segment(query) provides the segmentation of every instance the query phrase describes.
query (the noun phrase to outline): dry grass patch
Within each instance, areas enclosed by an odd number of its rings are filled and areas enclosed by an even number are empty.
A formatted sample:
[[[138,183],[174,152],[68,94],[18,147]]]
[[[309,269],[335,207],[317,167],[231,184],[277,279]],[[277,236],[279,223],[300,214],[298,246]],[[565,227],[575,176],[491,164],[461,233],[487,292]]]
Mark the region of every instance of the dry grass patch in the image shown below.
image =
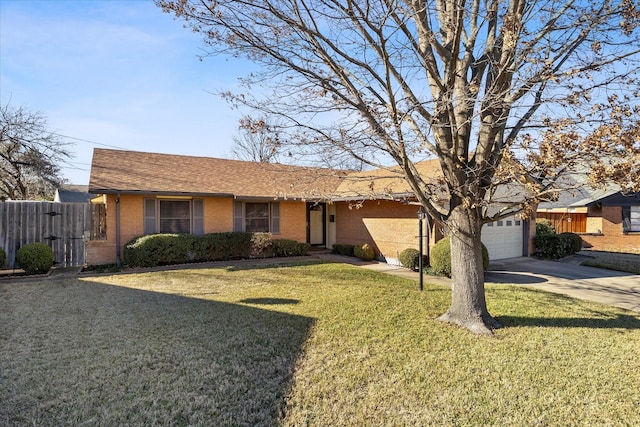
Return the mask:
[[[487,287],[490,309],[507,327],[491,338],[481,338],[433,320],[448,307],[450,292],[446,287],[429,286],[420,294],[414,282],[344,265],[312,264],[182,270],[13,285],[0,283],[0,424],[17,425],[121,424],[134,425],[480,425],[640,425],[639,355],[640,351],[640,315],[525,288],[504,285]]]
[[[640,274],[640,254],[622,253],[595,251],[584,251],[585,255],[594,259],[583,262],[582,265],[626,272],[637,274]]]

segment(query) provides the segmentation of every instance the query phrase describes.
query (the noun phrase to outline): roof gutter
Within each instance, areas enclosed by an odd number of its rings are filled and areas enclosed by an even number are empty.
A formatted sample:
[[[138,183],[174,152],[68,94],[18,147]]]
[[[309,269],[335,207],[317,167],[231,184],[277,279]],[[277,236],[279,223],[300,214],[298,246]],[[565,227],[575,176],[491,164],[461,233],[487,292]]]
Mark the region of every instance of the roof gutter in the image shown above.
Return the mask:
[[[108,189],[92,188],[91,194],[105,194],[128,195],[136,195],[143,196],[141,195],[162,196],[181,196],[204,197],[225,197],[232,198],[235,196],[231,193],[213,193],[191,192],[169,191],[136,190],[120,190]]]
[[[350,196],[339,196],[331,197],[331,202],[352,202],[372,200],[384,200],[402,202],[406,202],[413,205],[416,200],[415,195],[409,192],[409,193],[378,194],[366,194]]]

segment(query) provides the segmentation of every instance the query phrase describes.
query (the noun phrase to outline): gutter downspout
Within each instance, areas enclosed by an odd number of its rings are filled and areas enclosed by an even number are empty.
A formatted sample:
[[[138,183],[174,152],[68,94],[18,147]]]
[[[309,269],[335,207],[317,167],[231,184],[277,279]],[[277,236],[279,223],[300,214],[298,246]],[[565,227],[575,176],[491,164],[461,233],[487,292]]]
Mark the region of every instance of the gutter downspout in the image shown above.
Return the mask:
[[[116,193],[116,219],[115,217],[116,224],[116,264],[119,268],[121,265],[121,256],[120,237],[121,239],[120,232],[120,193]]]

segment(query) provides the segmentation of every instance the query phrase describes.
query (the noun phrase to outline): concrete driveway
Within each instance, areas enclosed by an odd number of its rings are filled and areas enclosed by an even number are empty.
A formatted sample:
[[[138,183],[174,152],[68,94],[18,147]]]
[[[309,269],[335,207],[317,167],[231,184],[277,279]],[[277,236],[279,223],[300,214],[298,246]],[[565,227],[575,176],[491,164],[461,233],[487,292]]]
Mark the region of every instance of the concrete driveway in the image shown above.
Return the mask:
[[[578,265],[584,260],[579,257],[575,257],[561,262],[540,260],[533,258],[519,258],[497,261],[491,264],[485,275],[486,283],[506,283],[526,286],[547,291],[558,293],[585,300],[592,301],[640,312],[640,275]]]

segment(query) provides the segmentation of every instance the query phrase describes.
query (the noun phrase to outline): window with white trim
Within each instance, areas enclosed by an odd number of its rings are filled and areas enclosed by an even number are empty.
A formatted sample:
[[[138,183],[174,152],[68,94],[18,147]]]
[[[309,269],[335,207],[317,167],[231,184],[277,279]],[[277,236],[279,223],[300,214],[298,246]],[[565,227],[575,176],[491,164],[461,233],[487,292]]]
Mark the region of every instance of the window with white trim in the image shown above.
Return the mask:
[[[146,198],[144,201],[144,234],[167,233],[175,233],[200,235],[204,234],[204,205],[203,200],[160,198]]]
[[[280,206],[279,202],[270,202],[236,201],[234,205],[234,231],[239,232],[270,232],[274,234],[280,234]]]

